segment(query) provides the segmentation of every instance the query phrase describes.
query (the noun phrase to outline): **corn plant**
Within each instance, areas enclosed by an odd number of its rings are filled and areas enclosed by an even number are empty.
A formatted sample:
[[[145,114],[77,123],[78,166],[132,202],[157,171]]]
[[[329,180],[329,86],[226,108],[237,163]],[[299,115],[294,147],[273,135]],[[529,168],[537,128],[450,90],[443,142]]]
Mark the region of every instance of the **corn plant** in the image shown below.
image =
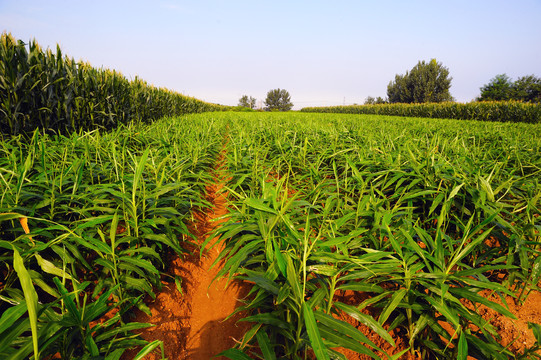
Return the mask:
[[[23,41],[14,39],[11,34],[3,33],[0,39],[0,133],[14,135],[21,133],[30,133],[37,128],[43,131],[68,133],[80,130],[91,130],[96,128],[109,129],[115,128],[120,124],[126,124],[132,121],[149,122],[168,116],[227,109],[227,107],[208,103],[161,88],[157,88],[138,78],[131,81],[118,72],[113,70],[92,68],[88,63],[78,62],[63,55],[59,45],[55,51],[42,49],[35,40],[29,42],[28,47]]]
[[[409,104],[387,104],[365,105],[342,106],[322,107],[308,107],[300,110],[304,112],[336,113],[355,114],[367,114],[397,116],[467,120],[492,121],[538,123],[541,121],[541,106],[537,103],[525,103],[518,101],[484,101],[482,102],[458,103],[454,102]]]

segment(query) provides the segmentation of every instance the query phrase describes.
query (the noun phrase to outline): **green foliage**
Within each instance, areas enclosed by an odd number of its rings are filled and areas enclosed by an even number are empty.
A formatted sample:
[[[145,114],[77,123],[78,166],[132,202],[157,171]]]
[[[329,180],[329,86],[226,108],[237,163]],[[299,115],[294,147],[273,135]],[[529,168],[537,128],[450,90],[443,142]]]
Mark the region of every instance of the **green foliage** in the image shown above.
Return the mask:
[[[229,111],[236,112],[254,112],[257,111],[248,107],[242,106],[240,106],[230,107]]]
[[[110,129],[132,121],[149,122],[163,117],[196,112],[222,110],[227,107],[207,103],[161,88],[157,88],[136,77],[132,82],[116,71],[92,68],[88,63],[78,62],[64,56],[58,46],[55,53],[49,49],[43,51],[34,39],[26,46],[21,40],[17,41],[9,34],[3,33],[0,39],[0,133],[15,135],[21,133],[31,133],[36,127],[45,131],[68,133],[72,131],[100,128]]]
[[[248,97],[248,95],[244,95],[239,99],[239,103],[238,105],[239,107],[243,107],[251,109],[253,109],[255,108],[256,100],[254,97]]]
[[[515,99],[528,102],[532,102],[541,103],[541,78],[536,77],[533,75],[529,75],[518,78],[513,85],[515,93]]]
[[[537,123],[541,122],[541,107],[539,104],[525,103],[514,101],[508,101],[492,102],[489,101],[485,102],[457,103],[456,102],[440,103],[406,104],[355,105],[351,106],[315,107],[309,107],[301,109],[302,112],[337,113],[352,114],[366,114],[399,116],[432,118],[487,121],[513,122]]]
[[[284,89],[278,89],[280,88],[268,91],[267,96],[265,100],[266,109],[270,111],[289,111],[293,106],[289,92]]]
[[[370,96],[368,96],[365,100],[364,105],[369,105],[382,104],[386,103],[386,100],[381,97],[374,98]]]
[[[371,357],[387,358],[358,328],[350,325],[354,319],[392,345],[388,331],[395,329],[406,336],[408,349],[415,358],[463,359],[470,356],[480,359],[528,358],[538,349],[537,345],[521,354],[513,354],[501,344],[496,329],[477,312],[479,306],[487,306],[510,318],[509,308],[481,295],[490,291],[503,299],[524,300],[530,290],[537,288],[539,274],[540,160],[541,141],[538,124],[519,124],[365,116],[296,113],[292,114],[243,114],[230,123],[227,157],[230,172],[231,216],[217,232],[226,247],[219,261],[225,264],[221,274],[253,283],[253,290],[242,310],[249,312],[245,320],[254,324],[234,350],[223,353],[233,359],[282,358],[301,359],[313,354],[319,358],[344,358],[331,349],[341,346]],[[354,303],[345,303],[343,293],[359,294],[361,299]]]
[[[501,74],[491,79],[489,83],[481,87],[481,96],[479,97],[479,101],[496,101],[509,100],[514,98],[513,91],[513,85],[511,79],[505,74]]]
[[[440,102],[453,101],[449,91],[452,78],[449,77],[449,70],[433,58],[429,63],[425,63],[425,61],[421,61],[408,72],[404,75],[396,75],[394,80],[389,83],[387,90],[388,101],[391,103],[415,103]]]
[[[480,88],[481,94],[478,100],[483,101],[513,100],[538,103],[541,101],[541,79],[531,75],[521,77],[514,82],[505,74],[500,74],[495,77],[487,84]]]
[[[140,355],[159,349],[163,345],[158,342],[147,343],[134,334],[148,324],[132,323],[130,316],[136,308],[148,311],[142,300],[144,296],[154,297],[164,281],[175,281],[171,276],[161,277],[166,265],[166,256],[172,252],[182,256],[186,253],[185,244],[192,237],[185,224],[193,206],[204,208],[208,205],[203,194],[221,144],[224,123],[218,124],[212,119],[166,118],[151,124],[136,124],[122,125],[109,132],[94,131],[67,136],[43,134],[36,130],[30,139],[14,136],[0,143],[0,276],[0,358],[25,359],[38,352],[43,359],[58,353],[66,359],[108,358],[117,360],[127,348],[143,345]]]
[[[253,285],[240,310],[251,327],[233,349],[221,353],[230,359],[328,359],[346,359],[335,348],[343,347],[372,358],[400,358],[403,354],[388,355],[372,340],[378,336],[393,348],[392,330],[405,335],[407,351],[417,358],[463,359],[469,356],[479,359],[538,358],[541,329],[536,323],[530,325],[538,342],[518,355],[501,345],[497,330],[479,314],[479,307],[487,306],[507,317],[513,317],[505,302],[525,300],[541,279],[540,241],[541,195],[541,124],[485,122],[364,115],[293,113],[222,112],[164,119],[152,124],[127,124],[108,132],[93,131],[54,136],[35,131],[29,140],[17,135],[0,144],[0,358],[49,358],[59,352],[63,358],[85,359],[96,358],[118,359],[130,346],[143,346],[136,359],[163,348],[163,343],[141,341],[133,332],[149,324],[133,323],[129,317],[135,307],[145,310],[142,296],[152,297],[163,281],[181,281],[162,275],[166,253],[185,253],[184,244],[191,236],[184,222],[193,206],[205,207],[204,189],[223,143],[228,172],[229,216],[206,241],[217,238],[225,247],[216,263],[224,265],[218,276],[236,277]],[[502,305],[489,299],[486,292],[500,297]]]

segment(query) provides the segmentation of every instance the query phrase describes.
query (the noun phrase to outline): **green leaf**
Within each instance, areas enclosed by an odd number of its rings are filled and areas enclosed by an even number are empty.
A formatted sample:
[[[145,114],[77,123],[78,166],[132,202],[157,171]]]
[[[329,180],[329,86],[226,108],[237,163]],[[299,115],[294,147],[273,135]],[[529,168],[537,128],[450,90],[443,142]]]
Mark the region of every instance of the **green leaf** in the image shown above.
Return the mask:
[[[483,190],[486,192],[488,200],[493,202],[495,199],[493,190],[488,180],[480,176],[479,178],[481,185],[482,190]]]
[[[263,313],[249,316],[239,319],[239,321],[244,322],[250,322],[266,324],[280,328],[286,330],[293,330],[292,324],[288,323],[277,317],[269,313]]]
[[[68,311],[64,316],[67,320],[74,324],[81,325],[82,318],[78,308],[75,303],[73,294],[69,293],[57,276],[53,280],[55,284],[60,292],[65,305]]]
[[[278,295],[276,301],[276,305],[278,305],[280,304],[288,298],[290,294],[290,290],[291,288],[287,284],[283,284],[278,293]]]
[[[385,290],[376,284],[360,283],[349,282],[344,284],[337,287],[337,290],[348,290],[366,292],[382,293]]]
[[[541,256],[537,256],[537,257],[531,267],[530,280],[530,286],[536,286],[539,282],[541,275]]]
[[[134,176],[133,181],[132,196],[134,200],[135,196],[145,165],[146,162],[150,151],[150,147],[147,147],[142,154],[139,162],[136,166],[136,170]]]
[[[128,349],[124,348],[120,348],[114,350],[108,354],[106,355],[105,360],[120,360],[120,359],[125,351]]]
[[[423,190],[415,193],[412,193],[404,197],[402,200],[403,201],[410,199],[412,199],[418,197],[423,197],[423,196],[432,194],[436,192],[435,190]]]
[[[358,321],[369,327],[374,331],[382,338],[395,347],[395,343],[390,334],[383,328],[381,324],[377,322],[374,318],[368,315],[361,313],[356,307],[338,302],[333,303],[337,308],[341,310]]]
[[[87,347],[90,351],[90,354],[94,357],[100,356],[99,355],[99,350],[94,340],[91,335],[92,334],[88,334],[86,338],[86,343]]]
[[[315,355],[318,360],[330,360],[327,349],[322,340],[313,312],[306,302],[303,302],[302,307],[302,312],[304,320],[310,343]]]
[[[484,232],[479,236],[473,240],[457,254],[455,255],[449,263],[447,267],[446,272],[448,274],[460,260],[470,253],[471,251],[475,249],[477,245],[481,242],[490,234],[493,229],[492,227]]]
[[[493,302],[486,298],[472,291],[462,288],[458,288],[450,287],[448,292],[458,295],[458,296],[469,300],[474,303],[479,303],[484,305],[512,319],[516,319],[515,315],[503,306],[497,303]]]
[[[347,337],[353,339],[353,340],[363,344],[367,344],[372,347],[377,348],[377,346],[365,335],[355,327],[344,321],[337,319],[330,315],[324,313],[320,311],[316,311],[314,315],[316,319],[320,324],[325,326],[335,331],[343,337]]]
[[[317,265],[312,265],[307,267],[307,271],[322,275],[331,277],[336,275],[338,269],[334,266],[325,264],[319,264]]]
[[[407,293],[406,289],[400,289],[393,294],[389,302],[380,315],[378,322],[382,325],[384,324],[390,315],[395,309]]]
[[[541,325],[536,323],[528,322],[528,328],[532,330],[538,346],[541,345]]]
[[[456,196],[458,192],[465,184],[466,183],[462,183],[462,184],[455,186],[449,195],[447,199],[447,201],[449,201]]]
[[[125,262],[137,267],[145,269],[147,272],[155,274],[159,274],[159,272],[149,261],[142,259],[133,257],[125,256],[121,258],[119,258],[119,261]]]
[[[457,360],[467,360],[468,354],[468,344],[463,330],[461,330],[460,336],[458,344],[458,353]]]
[[[240,344],[239,346],[241,350],[242,349],[249,343],[258,331],[262,326],[262,324],[256,324],[247,331],[246,331]]]
[[[73,280],[71,276],[63,270],[57,267],[51,262],[43,258],[38,254],[37,253],[34,255],[39,265],[44,272],[61,277],[62,278]]]
[[[182,278],[180,276],[176,275],[175,276],[175,284],[177,289],[181,295],[185,295],[183,294],[182,283]]]
[[[294,267],[293,262],[290,256],[286,256],[287,268],[287,278],[288,282],[292,289],[296,300],[297,300],[299,304],[303,299],[304,297],[302,293],[302,289],[299,280],[299,276],[298,278],[297,272]]]
[[[242,351],[238,349],[229,349],[222,352],[216,356],[223,356],[233,360],[252,360],[252,358],[251,358]]]
[[[253,282],[258,286],[262,288],[276,296],[279,292],[280,288],[276,283],[269,279],[263,274],[254,271],[246,270],[247,276],[242,278],[246,281]]]
[[[456,312],[449,308],[445,302],[441,301],[441,302],[431,297],[425,297],[425,298],[434,308],[436,310],[444,316],[448,322],[450,322],[455,328],[455,329],[459,327],[460,326],[459,321],[459,319],[456,313]]]
[[[21,302],[19,305],[12,306],[5,310],[0,319],[0,334],[1,334],[8,329],[27,311],[27,307],[25,302]]]
[[[39,360],[38,334],[37,323],[37,309],[38,297],[27,269],[25,268],[23,260],[18,251],[13,247],[14,252],[13,255],[13,266],[18,275],[25,298],[30,322],[35,360]]]
[[[258,343],[260,349],[263,355],[265,360],[275,360],[276,356],[272,347],[270,343],[269,338],[266,333],[265,333],[261,331],[256,332],[256,336]]]
[[[149,327],[156,326],[154,324],[133,322],[131,323],[127,323],[120,326],[112,329],[97,336],[94,341],[101,342],[110,338],[114,337],[119,334],[127,334],[131,331]]]
[[[275,255],[279,269],[283,276],[286,277],[286,269],[287,265],[283,255],[282,254],[279,247],[278,247],[276,242],[274,238],[273,237],[272,241],[274,249]]]
[[[277,215],[278,213],[277,211],[264,204],[263,202],[257,199],[253,198],[246,198],[244,202],[249,206],[255,209],[269,213]]]
[[[140,360],[144,359],[145,356],[152,352],[152,351],[158,347],[162,347],[162,356],[163,354],[163,342],[159,340],[154,340],[146,345],[146,346],[137,353],[133,360]]]

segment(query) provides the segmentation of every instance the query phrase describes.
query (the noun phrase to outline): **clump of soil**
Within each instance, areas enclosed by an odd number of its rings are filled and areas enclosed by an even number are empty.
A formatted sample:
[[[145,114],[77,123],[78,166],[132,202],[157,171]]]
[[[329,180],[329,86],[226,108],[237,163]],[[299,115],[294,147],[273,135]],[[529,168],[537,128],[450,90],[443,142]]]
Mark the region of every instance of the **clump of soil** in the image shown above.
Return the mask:
[[[515,304],[514,299],[509,296],[505,298],[510,310],[518,319],[512,319],[501,315],[493,309],[485,306],[481,306],[479,313],[495,327],[501,337],[500,343],[505,346],[509,346],[509,350],[516,354],[522,353],[524,349],[532,346],[535,342],[535,338],[531,329],[528,328],[528,322],[541,324],[541,293],[537,291],[532,291],[527,298],[523,305]],[[490,300],[501,305],[506,306],[498,296],[486,290],[480,294]]]
[[[236,339],[240,339],[248,328],[248,324],[235,322],[242,316],[240,315],[224,320],[241,304],[238,299],[244,298],[249,290],[249,285],[235,281],[228,282],[224,279],[214,279],[220,268],[220,263],[210,269],[223,247],[216,246],[199,258],[199,248],[191,248],[192,255],[184,258],[175,258],[170,262],[169,275],[181,277],[182,281],[182,294],[178,291],[174,282],[165,282],[162,290],[153,301],[146,300],[152,314],[149,318],[145,313],[137,311],[135,321],[154,324],[156,326],[143,330],[141,337],[149,341],[163,340],[166,358],[173,359],[207,360],[234,345]],[[220,193],[222,185],[218,183],[207,187],[207,200],[212,204],[212,208],[204,212],[197,212],[194,217],[196,221],[190,225],[191,232],[197,236],[197,243],[202,243],[206,237],[222,221],[213,221],[227,213],[225,193]],[[138,350],[127,352],[123,359],[133,359]],[[162,358],[156,351],[145,358],[150,360]]]

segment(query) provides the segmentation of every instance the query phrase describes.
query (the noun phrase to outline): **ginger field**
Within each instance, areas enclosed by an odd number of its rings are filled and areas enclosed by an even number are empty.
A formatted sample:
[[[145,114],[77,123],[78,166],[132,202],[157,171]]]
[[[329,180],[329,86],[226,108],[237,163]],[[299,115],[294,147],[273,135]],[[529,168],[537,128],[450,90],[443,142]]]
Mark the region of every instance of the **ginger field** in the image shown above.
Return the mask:
[[[174,264],[214,253],[212,273],[246,288],[235,316],[244,332],[221,351],[222,358],[239,359],[540,359],[541,314],[528,319],[526,331],[508,340],[495,318],[517,323],[516,310],[539,295],[540,273],[541,124],[487,122],[345,114],[221,112],[165,118],[150,124],[128,124],[109,131],[79,131],[67,136],[39,133],[4,138],[0,145],[0,359],[55,359],[185,358],[185,349],[172,349],[167,340],[149,337],[160,293],[174,289],[183,301],[190,302],[189,280],[173,271]],[[227,209],[201,239],[198,214],[214,212],[211,188],[227,198]],[[206,305],[191,301],[186,319]],[[189,326],[178,316],[179,328]],[[178,347],[188,346],[189,340],[179,342]]]

